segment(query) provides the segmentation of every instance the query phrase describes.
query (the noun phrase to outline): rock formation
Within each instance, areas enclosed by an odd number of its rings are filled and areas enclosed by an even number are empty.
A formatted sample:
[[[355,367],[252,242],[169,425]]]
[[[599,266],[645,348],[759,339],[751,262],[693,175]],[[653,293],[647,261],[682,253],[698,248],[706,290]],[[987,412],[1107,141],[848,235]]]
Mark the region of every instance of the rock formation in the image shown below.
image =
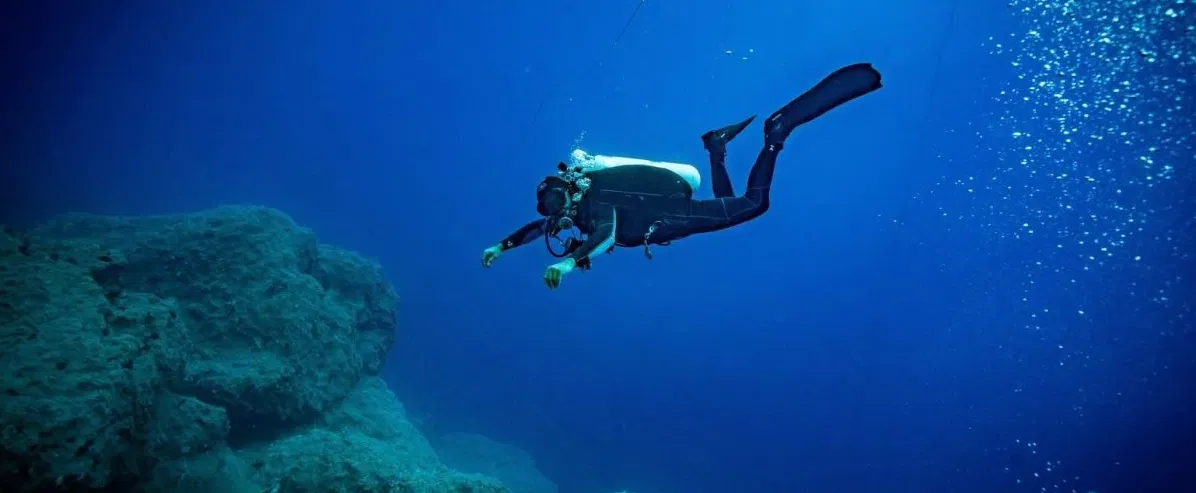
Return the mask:
[[[428,442],[409,422],[402,406],[377,375],[394,338],[397,297],[378,264],[350,252],[318,243],[314,234],[278,211],[259,207],[223,207],[196,214],[122,218],[82,215],[65,216],[24,233],[5,230],[0,242],[0,491],[280,492],[410,492],[497,493],[510,491],[493,478],[456,472],[442,464]]]
[[[537,468],[531,455],[519,447],[495,441],[483,435],[459,432],[446,434],[433,441],[433,445],[440,459],[448,466],[456,470],[484,475],[497,478],[514,493],[557,493],[557,485],[541,473]]]

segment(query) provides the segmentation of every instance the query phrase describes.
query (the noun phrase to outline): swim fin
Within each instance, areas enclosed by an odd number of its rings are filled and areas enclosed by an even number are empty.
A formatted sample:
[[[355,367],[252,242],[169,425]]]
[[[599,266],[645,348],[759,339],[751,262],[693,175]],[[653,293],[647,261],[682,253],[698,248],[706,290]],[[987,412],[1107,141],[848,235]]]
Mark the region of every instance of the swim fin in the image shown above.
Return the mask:
[[[876,90],[882,87],[881,74],[868,63],[859,63],[844,67],[836,71],[771,115],[765,123],[765,141],[767,145],[780,145],[798,127],[847,102]]]
[[[725,145],[732,140],[755,120],[756,115],[752,115],[743,121],[714,130],[708,131],[701,136],[704,146],[708,151],[715,152],[725,152]]]

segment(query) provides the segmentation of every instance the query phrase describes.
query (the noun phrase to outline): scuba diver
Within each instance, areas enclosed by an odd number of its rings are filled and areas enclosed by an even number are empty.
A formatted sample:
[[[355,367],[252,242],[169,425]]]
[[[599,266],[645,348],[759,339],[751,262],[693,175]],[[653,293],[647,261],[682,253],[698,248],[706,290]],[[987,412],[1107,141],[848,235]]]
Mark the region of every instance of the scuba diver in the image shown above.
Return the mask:
[[[541,217],[523,226],[497,244],[484,250],[481,263],[488,268],[502,253],[544,236],[550,253],[563,260],[548,267],[543,279],[550,289],[557,288],[565,275],[578,268],[589,269],[594,256],[612,251],[616,247],[644,247],[646,257],[651,258],[650,245],[663,245],[692,235],[726,229],[759,217],[768,210],[775,163],[788,137],[796,128],[847,102],[881,88],[881,75],[869,63],[858,63],[839,69],[771,115],[764,123],[764,144],[750,172],[744,194],[735,196],[725,165],[726,145],[755,119],[755,114],[743,121],[705,133],[700,137],[709,155],[714,199],[693,199],[693,189],[697,186],[673,170],[649,165],[615,166],[593,171],[560,162],[558,176],[547,176],[537,187],[537,210]],[[583,241],[573,237],[560,241],[560,233],[574,228],[587,236]],[[558,254],[548,242],[551,237],[564,244],[564,251]]]

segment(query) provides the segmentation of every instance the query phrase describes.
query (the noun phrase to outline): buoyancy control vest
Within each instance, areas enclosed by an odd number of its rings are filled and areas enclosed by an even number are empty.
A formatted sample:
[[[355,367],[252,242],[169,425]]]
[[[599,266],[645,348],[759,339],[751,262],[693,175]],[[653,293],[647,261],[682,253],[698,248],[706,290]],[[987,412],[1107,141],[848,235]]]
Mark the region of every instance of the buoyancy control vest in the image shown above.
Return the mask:
[[[567,183],[572,209],[567,211],[561,224],[571,226],[579,206],[585,198],[609,204],[623,210],[653,211],[663,213],[686,204],[701,183],[701,173],[692,165],[619,156],[594,155],[576,148],[570,155],[570,163],[559,163],[558,176]],[[627,240],[619,242],[619,246],[645,246],[645,255],[651,259],[651,251],[646,249],[651,242],[651,236],[660,225],[659,218],[650,214],[633,214],[619,219],[620,230],[641,235],[634,242]]]

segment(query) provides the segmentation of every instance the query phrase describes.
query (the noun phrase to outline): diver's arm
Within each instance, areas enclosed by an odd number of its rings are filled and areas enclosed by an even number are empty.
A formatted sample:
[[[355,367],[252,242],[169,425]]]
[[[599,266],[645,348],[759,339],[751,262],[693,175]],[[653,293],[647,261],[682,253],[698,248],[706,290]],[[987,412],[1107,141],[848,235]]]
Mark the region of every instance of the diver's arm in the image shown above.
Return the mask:
[[[614,207],[608,204],[598,204],[594,209],[590,219],[591,231],[586,241],[562,261],[549,266],[544,276],[544,280],[549,289],[556,289],[561,283],[563,276],[571,272],[576,268],[589,269],[591,261],[596,254],[605,253],[615,245],[616,223],[616,213]]]
[[[594,256],[605,253],[613,247],[615,243],[617,221],[615,208],[608,204],[602,204],[596,207],[591,220],[592,230],[585,242],[569,256],[575,264],[583,264],[593,259]]]
[[[482,256],[482,263],[483,267],[489,268],[505,251],[530,242],[544,234],[546,224],[546,219],[538,219],[525,225],[504,239],[498,244],[490,247],[484,250]]]
[[[528,223],[505,238],[499,245],[502,251],[509,250],[528,243],[540,237],[544,234],[547,219],[541,218]]]

